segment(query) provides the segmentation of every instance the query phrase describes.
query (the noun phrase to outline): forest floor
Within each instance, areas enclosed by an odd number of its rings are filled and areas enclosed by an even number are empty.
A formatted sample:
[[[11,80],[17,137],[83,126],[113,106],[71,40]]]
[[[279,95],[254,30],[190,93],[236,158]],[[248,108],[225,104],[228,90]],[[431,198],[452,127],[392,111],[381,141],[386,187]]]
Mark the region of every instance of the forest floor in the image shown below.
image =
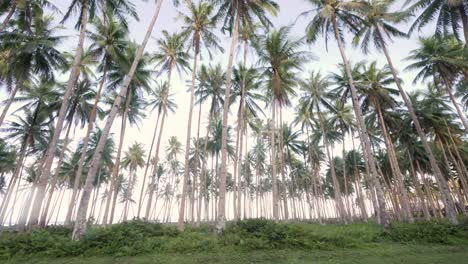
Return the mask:
[[[106,228],[92,228],[87,237],[80,242],[70,241],[68,229],[61,227],[53,227],[45,231],[36,231],[28,234],[4,233],[0,238],[0,263],[5,264],[138,264],[154,263],[195,264],[239,264],[248,263],[257,264],[268,263],[287,264],[332,263],[419,263],[429,264],[433,263],[462,264],[468,263],[468,220],[457,226],[452,226],[444,222],[423,222],[412,224],[394,224],[391,232],[385,233],[378,225],[370,223],[356,223],[348,225],[330,224],[324,225],[300,223],[276,223],[264,220],[249,220],[236,223],[231,223],[223,234],[217,235],[210,226],[187,230],[182,233],[177,232],[174,226],[157,224],[151,224],[135,221]]]

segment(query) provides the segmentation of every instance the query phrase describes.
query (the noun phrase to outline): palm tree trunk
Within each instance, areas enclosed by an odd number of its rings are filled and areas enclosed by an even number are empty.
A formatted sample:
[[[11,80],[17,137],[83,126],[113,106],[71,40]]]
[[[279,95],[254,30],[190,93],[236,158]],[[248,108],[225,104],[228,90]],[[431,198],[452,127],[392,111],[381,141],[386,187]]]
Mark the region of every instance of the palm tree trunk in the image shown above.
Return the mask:
[[[86,225],[86,214],[92,188],[92,181],[98,169],[102,156],[103,150],[113,122],[118,112],[122,99],[126,94],[131,81],[134,75],[147,43],[150,37],[159,13],[163,0],[157,2],[156,9],[144,39],[141,45],[137,51],[136,55],[129,72],[115,101],[112,107],[96,149],[96,153],[94,153],[91,165],[87,176],[79,209],[78,211],[77,218],[72,236],[74,240],[78,240],[85,234],[87,226]]]
[[[330,151],[330,146],[328,140],[328,136],[325,127],[325,122],[320,108],[318,104],[316,106],[317,113],[319,116],[320,129],[321,128],[324,147],[326,150],[327,155],[330,165],[330,170],[332,178],[336,204],[338,213],[341,219],[344,223],[348,223],[347,214],[343,202],[342,198],[342,194],[338,179],[337,179],[334,159]]]
[[[48,196],[39,222],[39,226],[44,227],[45,227],[49,208],[56,185],[58,177],[59,177],[60,168],[62,164],[69,141],[69,135],[73,121],[70,121],[67,128],[64,145],[59,158],[57,165],[56,170],[53,177]]]
[[[11,178],[7,192],[4,197],[2,203],[0,207],[0,231],[1,231],[4,224],[4,221],[5,217],[8,207],[10,201],[13,193],[14,187],[16,183],[20,177],[20,172],[24,161],[26,156],[27,142],[29,142],[32,136],[28,135],[25,141],[22,143],[19,156],[17,161],[16,164],[15,170]]]
[[[276,157],[275,146],[276,128],[275,123],[276,116],[275,118],[276,106],[276,100],[273,96],[272,105],[272,118],[271,123],[272,121],[271,134],[271,155],[270,160],[271,158],[272,174],[272,195],[273,217],[276,222],[277,221],[279,220],[278,195],[278,187],[276,171]]]
[[[447,93],[449,94],[449,97],[453,104],[464,127],[466,135],[468,135],[468,122],[456,99],[454,95],[453,94],[451,87],[450,88],[447,81],[445,81]]]
[[[282,126],[283,128],[282,117],[282,106],[278,104],[279,112],[279,129],[278,134],[279,150],[281,177],[283,187],[284,185],[283,200],[284,214],[284,218],[286,221],[289,217],[288,201],[287,190],[285,175],[285,167],[283,145],[283,131]]]
[[[382,110],[380,104],[376,103],[376,108],[379,119],[380,125],[382,129],[385,144],[387,149],[388,157],[392,172],[395,178],[399,196],[401,197],[401,205],[402,207],[404,220],[410,222],[410,223],[414,222],[411,212],[408,195],[407,191],[404,185],[404,181],[403,176],[401,172],[395,149],[387,129],[387,126],[383,116]]]
[[[127,113],[129,104],[131,99],[130,98],[132,93],[129,89],[129,93],[127,93],[128,98],[125,99],[126,103],[124,111],[122,114],[121,121],[120,137],[119,144],[112,172],[112,176],[111,176],[114,180],[114,184],[111,189],[111,194],[108,198],[112,198],[111,209],[109,217],[109,224],[113,223],[115,209],[118,195],[119,187],[118,183],[120,167],[121,157],[122,150],[125,137],[126,128],[127,122]]]
[[[11,105],[19,89],[19,85],[15,85],[15,86],[12,91],[11,90],[10,96],[6,102],[6,104],[3,109],[2,113],[0,117],[0,126],[1,126]]]
[[[16,0],[13,0],[11,4],[11,7],[9,12],[8,13],[0,26],[0,32],[3,32],[8,24],[9,22],[16,10]],[[0,124],[1,126],[1,122],[0,120]]]
[[[192,193],[192,226],[198,227],[198,220],[196,223],[195,214],[194,216],[195,205],[197,205],[196,216],[197,214],[197,219],[199,219],[201,212],[201,208],[200,206],[201,200],[197,198],[200,196],[201,188],[201,182],[198,182],[198,176],[199,178],[198,172],[200,153],[200,147],[199,145],[201,121],[202,108],[202,104],[200,101],[199,109],[197,127],[197,133],[195,145],[195,162],[194,166],[195,170],[194,177],[194,189]]]
[[[108,66],[106,62],[103,69],[103,74],[96,96],[89,118],[86,134],[83,141],[83,145],[77,170],[75,176],[75,184],[73,189],[71,202],[69,206],[65,221],[65,225],[69,225],[71,220],[71,215],[75,206],[76,196],[77,194],[79,181],[83,172],[83,169],[89,143],[89,139],[96,119],[97,110],[97,106],[101,98],[102,90],[107,76]]]
[[[458,224],[454,202],[452,197],[450,194],[450,190],[448,185],[438,165],[434,155],[428,143],[428,141],[422,129],[418,119],[415,113],[411,102],[403,88],[400,82],[390,56],[388,52],[379,28],[380,27],[376,27],[376,32],[378,36],[380,42],[393,76],[396,84],[412,119],[422,143],[424,149],[427,154],[434,174],[437,182],[439,186],[442,197],[443,202],[446,210],[449,221],[453,224]]]
[[[72,68],[70,74],[65,93],[62,98],[61,107],[58,116],[56,126],[47,151],[45,157],[44,167],[42,168],[42,172],[38,182],[36,195],[32,209],[30,219],[30,226],[33,227],[38,224],[39,217],[46,190],[46,189],[52,166],[58,141],[62,131],[63,126],[69,106],[70,100],[74,92],[76,82],[79,76],[79,68],[81,61],[81,56],[82,56],[87,24],[88,20],[89,4],[88,0],[83,0],[81,12],[81,25],[79,38]]]
[[[227,143],[228,121],[229,108],[230,94],[231,85],[232,67],[234,62],[235,48],[237,44],[238,36],[239,32],[240,16],[240,11],[237,7],[233,36],[232,34],[230,51],[226,77],[226,83],[225,96],[223,110],[222,130],[221,147],[221,171],[219,179],[219,196],[217,220],[216,229],[219,231],[224,230],[225,226],[226,218],[225,214],[226,198],[226,188],[227,166]]]
[[[184,165],[184,171],[182,187],[182,192],[179,212],[178,223],[178,230],[183,232],[184,228],[185,207],[187,192],[187,187],[189,175],[189,161],[190,147],[191,133],[193,110],[194,106],[195,88],[195,84],[197,71],[198,49],[199,43],[199,39],[195,44],[196,50],[194,58],[192,73],[191,91],[190,98],[189,113],[188,118],[186,139],[186,143]],[[195,167],[194,170],[198,170]],[[192,188],[192,193],[194,190]]]
[[[344,48],[339,30],[336,19],[336,14],[332,14],[332,20],[335,36],[345,68],[352,96],[353,106],[355,113],[359,130],[360,137],[363,147],[363,151],[365,159],[367,160],[369,165],[371,174],[370,173],[371,182],[376,191],[378,205],[379,215],[379,222],[383,225],[385,230],[388,230],[390,227],[385,206],[385,202],[384,193],[378,178],[379,178],[374,158],[371,151],[369,136],[364,121],[362,112],[359,106],[357,92],[351,72],[349,62],[345,54]]]
[[[464,2],[461,2],[461,4],[459,4],[458,8],[460,15],[460,16],[462,23],[463,30],[465,41],[465,45],[468,44],[468,17],[465,10]]]
[[[155,152],[155,156],[154,159],[152,172],[151,176],[152,182],[153,183],[157,176],[156,175],[158,170],[159,156],[160,145],[163,131],[165,122],[165,118],[168,113],[167,112],[167,105],[165,105],[163,111],[163,115],[161,121],[159,134]],[[154,184],[151,184],[150,187],[149,197],[147,205],[145,214],[145,218],[148,219],[150,215],[151,207],[152,202],[154,193]],[[168,90],[170,89],[171,79],[172,69],[172,65],[169,69],[168,74]]]
[[[148,169],[150,166],[151,156],[155,140],[156,139],[159,122],[160,116],[160,112],[158,111],[155,127],[152,140],[151,143],[148,156],[146,163],[141,190],[140,195],[138,210],[137,216],[140,217],[141,208],[144,200],[145,194],[144,192]],[[144,219],[147,221],[150,219]]]

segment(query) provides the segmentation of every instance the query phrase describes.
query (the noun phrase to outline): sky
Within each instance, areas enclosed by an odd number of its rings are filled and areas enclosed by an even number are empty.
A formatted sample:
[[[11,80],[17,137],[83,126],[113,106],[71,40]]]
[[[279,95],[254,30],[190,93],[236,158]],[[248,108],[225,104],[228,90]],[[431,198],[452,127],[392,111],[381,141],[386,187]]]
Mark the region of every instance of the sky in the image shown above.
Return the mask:
[[[162,139],[163,144],[161,154],[165,148],[165,142],[172,136],[178,137],[179,141],[185,144],[190,97],[188,91],[187,81],[191,79],[191,72],[181,75],[173,74],[171,89],[178,108],[175,114],[169,114]],[[271,18],[275,27],[292,25],[291,37],[300,38],[304,36],[306,26],[311,17],[297,17],[303,12],[312,8],[305,0],[278,0],[280,11],[277,17]],[[329,41],[327,51],[323,39],[319,39],[315,44],[302,46],[303,50],[311,51],[316,58],[305,64],[299,73],[304,78],[312,70],[319,70],[324,74],[336,71],[336,65],[342,61],[335,42]],[[428,36],[433,30],[429,25],[424,32],[416,32],[408,39],[398,39],[388,47],[396,68],[400,70],[405,89],[410,90],[423,87],[419,84],[413,85],[414,72],[403,72],[404,67],[408,65],[404,60],[410,50],[416,49],[419,36]],[[157,50],[156,39],[161,37],[161,30],[172,32],[180,31],[182,21],[176,21],[177,9],[185,13],[186,9],[182,2],[180,8],[175,8],[171,1],[165,0],[163,4],[150,41],[146,49],[150,54]],[[156,117],[155,113],[147,113],[147,117],[138,126],[128,127],[123,148],[124,152],[133,142],[140,142],[144,144],[147,151],[151,142]],[[146,1],[134,0],[141,21],[130,21],[130,38],[139,44],[142,40],[156,5],[153,0]],[[364,55],[356,48],[346,44],[346,52],[351,62],[355,62],[363,60],[370,61],[377,61],[380,66],[384,65],[386,61],[383,55],[372,50],[370,54]],[[62,34],[68,36],[67,40],[62,44],[61,50],[73,51],[76,46],[78,32],[72,29],[76,18],[66,23]],[[215,52],[212,60],[208,61],[207,55],[201,63],[220,63],[226,68],[228,53],[221,54]],[[230,41],[229,35],[222,35],[221,30],[216,30],[222,41],[222,45],[228,52]],[[294,107],[284,110],[283,121],[292,121],[294,114]],[[52,0],[55,5],[64,13],[70,1]],[[116,143],[117,143],[121,123],[116,119],[112,129]],[[208,105],[204,105],[203,110],[201,135],[205,135],[203,130],[207,116]],[[192,137],[196,135],[197,115],[198,111],[194,111],[192,127]],[[77,128],[73,138],[78,139],[84,135],[84,130]],[[398,0],[394,7],[396,11],[401,8],[403,2]],[[6,99],[6,92],[1,88],[0,93],[0,100]],[[249,54],[248,63],[256,64],[255,58]],[[229,121],[231,125],[235,124],[235,117],[231,113]],[[61,19],[62,14],[54,14],[57,22]],[[407,31],[408,25],[403,25],[400,30]],[[65,82],[68,75],[64,75],[60,77]],[[70,145],[74,148],[77,143],[77,139]],[[242,61],[241,56],[237,56],[237,62]],[[99,122],[99,126],[103,127],[104,120]],[[345,38],[350,42],[351,37]],[[163,74],[160,78],[167,78]],[[89,46],[89,41],[84,44]],[[6,120],[12,120],[11,116]],[[143,173],[141,169],[139,176]]]

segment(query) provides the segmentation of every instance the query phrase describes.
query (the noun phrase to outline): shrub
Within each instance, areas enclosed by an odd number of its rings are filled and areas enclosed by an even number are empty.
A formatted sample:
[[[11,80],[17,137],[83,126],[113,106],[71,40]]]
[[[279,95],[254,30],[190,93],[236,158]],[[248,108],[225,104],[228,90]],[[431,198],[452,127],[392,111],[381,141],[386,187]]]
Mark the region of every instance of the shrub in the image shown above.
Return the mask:
[[[452,225],[447,222],[443,221],[431,221],[427,222],[417,222],[412,224],[398,223],[393,224],[392,230],[384,236],[388,236],[392,241],[399,242],[411,242],[430,243],[449,244],[453,244],[456,239],[464,237],[466,238],[467,234],[462,228]]]

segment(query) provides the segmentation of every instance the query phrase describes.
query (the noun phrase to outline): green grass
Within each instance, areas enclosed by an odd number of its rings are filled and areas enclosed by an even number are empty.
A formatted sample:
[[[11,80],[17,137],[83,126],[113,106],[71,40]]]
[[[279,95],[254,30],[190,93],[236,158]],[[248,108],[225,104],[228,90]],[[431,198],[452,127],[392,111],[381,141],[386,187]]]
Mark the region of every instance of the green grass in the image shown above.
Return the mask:
[[[390,233],[384,233],[380,226],[370,223],[356,223],[348,225],[329,224],[325,225],[298,223],[279,224],[264,220],[250,220],[229,224],[223,234],[217,235],[209,225],[196,229],[188,229],[181,234],[172,226],[145,223],[138,221],[115,225],[108,228],[92,228],[86,237],[80,242],[70,241],[70,230],[62,227],[51,228],[26,234],[6,233],[0,236],[0,263],[49,263],[54,264],[65,263],[108,264],[127,263],[175,263],[200,264],[220,263],[224,264],[239,263],[395,263],[467,263],[468,255],[468,226],[466,221],[457,227],[443,222],[421,222],[413,224],[394,224],[393,229]]]
[[[98,257],[81,257],[52,259],[48,258],[19,258],[4,262],[6,264],[27,263],[44,264],[118,264],[122,263],[135,264],[144,264],[149,263],[153,264],[166,263],[189,264],[213,264],[217,263],[228,264],[251,263],[305,264],[316,263],[354,263],[358,264],[375,263],[398,263],[427,264],[436,263],[465,264],[468,258],[468,247],[464,246],[430,245],[410,245],[391,243],[379,243],[370,245],[366,248],[352,249],[314,250],[258,250],[245,252],[241,251],[230,250],[222,252],[176,253],[149,254],[140,256],[124,257],[112,257],[108,256]]]

